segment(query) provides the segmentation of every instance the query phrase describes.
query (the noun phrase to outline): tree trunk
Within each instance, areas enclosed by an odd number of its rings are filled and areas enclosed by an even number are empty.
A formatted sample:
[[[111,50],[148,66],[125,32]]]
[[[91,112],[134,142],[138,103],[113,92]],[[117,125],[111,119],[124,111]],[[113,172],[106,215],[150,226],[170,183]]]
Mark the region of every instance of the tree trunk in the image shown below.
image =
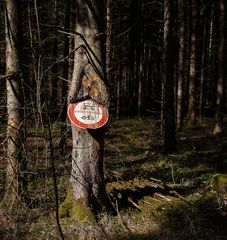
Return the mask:
[[[178,76],[177,93],[177,113],[176,111],[177,119],[176,117],[177,123],[177,129],[181,129],[183,124],[182,108],[183,106],[183,92],[184,72],[184,51],[185,43],[184,45],[185,31],[185,22],[184,13],[185,7],[183,0],[181,0],[180,2],[179,0],[180,6],[180,27],[179,46],[179,59],[178,66],[179,72]]]
[[[164,152],[168,153],[172,152],[176,150],[175,125],[175,120],[174,99],[174,49],[173,26],[173,11],[174,7],[173,5],[173,1],[165,0],[164,3],[164,123]]]
[[[106,7],[105,5],[106,11],[106,16],[105,14],[106,22],[106,34],[105,32],[106,40],[106,49],[105,66],[105,72],[107,81],[109,81],[110,73],[109,75],[110,67],[110,60],[111,42],[111,0],[106,0]]]
[[[207,8],[203,17],[204,18],[203,23],[203,40],[202,49],[201,68],[202,68],[201,71],[200,90],[199,95],[199,119],[201,123],[202,121],[203,116],[204,98],[204,92],[206,79],[207,73],[207,61],[208,53],[207,55],[208,45],[208,35],[209,31],[208,18],[208,12],[209,8]]]
[[[61,102],[61,111],[60,115],[61,123],[61,138],[59,144],[61,155],[64,156],[66,152],[66,143],[67,145],[66,137],[67,127],[66,123],[67,111],[67,89],[68,85],[67,82],[69,74],[69,61],[70,56],[69,55],[71,50],[70,47],[70,43],[69,36],[65,34],[64,39],[64,50],[63,54],[64,58],[69,58],[63,62],[63,71],[62,76],[63,74],[63,79],[59,84],[59,98]],[[71,10],[72,6],[72,1],[68,0],[66,3],[65,13],[64,26],[65,31],[67,31],[69,26],[70,26],[70,19],[72,14]]]
[[[7,129],[7,165],[6,180],[7,184],[6,195],[6,204],[11,206],[16,203],[19,199],[18,198],[22,193],[22,180],[21,182],[22,171],[25,166],[22,156],[22,140],[23,136],[22,132],[24,123],[22,119],[23,113],[23,95],[21,81],[19,61],[19,25],[18,10],[19,2],[14,0],[6,0],[5,3],[5,14],[6,36],[6,70],[7,80],[6,84],[7,88],[7,112],[8,116]]]
[[[59,12],[58,5],[59,5],[58,0],[53,0],[53,5],[54,9],[53,14],[53,24],[55,27],[53,31],[53,36],[54,38],[52,44],[53,47],[52,52],[51,61],[53,65],[51,70],[49,74],[49,89],[47,98],[48,100],[48,104],[50,108],[51,112],[49,114],[51,115],[51,119],[56,119],[56,114],[58,110],[56,107],[59,103],[58,102],[59,100],[61,105],[61,98],[57,96],[58,92],[57,89],[61,88],[60,83],[59,85],[60,79],[58,79],[58,65],[54,63],[57,61],[58,55],[58,41],[57,30],[59,14],[57,13]]]
[[[144,37],[143,30],[143,3],[142,1],[138,1],[138,6],[137,27],[137,33],[139,36],[137,40],[137,45],[136,52],[137,50],[136,69],[136,76],[137,74],[136,80],[138,81],[137,88],[137,116],[140,117],[141,117],[142,113],[143,103],[143,81],[142,77],[143,65],[143,50],[144,52],[143,45],[143,41]]]
[[[136,81],[137,81],[136,76],[136,54],[137,56],[136,48],[136,44],[138,40],[138,35],[137,31],[138,29],[137,25],[140,23],[137,20],[138,12],[138,0],[131,0],[130,3],[130,27],[131,25],[129,36],[130,41],[129,42],[129,49],[128,53],[129,65],[130,76],[129,77],[129,81],[128,85],[129,85],[128,104],[128,114],[134,116],[136,115],[137,110],[136,106],[138,101],[136,99],[137,92]]]
[[[196,19],[197,11],[196,0],[192,0],[192,4],[191,9],[192,13],[191,17],[192,17],[191,36],[191,43],[190,62],[190,69],[189,88],[189,92],[188,119],[188,124],[191,125],[195,124],[196,117],[195,108],[195,87],[196,67]]]
[[[219,27],[219,45],[218,64],[219,62],[218,69],[218,76],[217,87],[216,106],[216,110],[215,119],[216,121],[214,129],[214,134],[219,134],[223,132],[223,106],[224,86],[224,21],[225,9],[224,4],[225,4],[224,0],[220,0],[220,8]]]
[[[82,0],[77,1],[77,15],[75,31],[75,46],[78,50],[75,52],[74,63],[74,68],[71,83],[69,89],[68,100],[70,103],[79,101],[88,98],[92,99],[106,107],[109,105],[107,91],[104,82],[104,72],[103,55],[101,46],[104,50],[103,41],[103,1],[93,1],[92,5]],[[72,152],[72,170],[71,181],[73,192],[73,212],[74,216],[78,221],[91,220],[96,212],[102,209],[107,204],[107,196],[105,190],[104,178],[103,159],[104,141],[105,127],[93,130],[79,128],[72,124],[73,149]]]

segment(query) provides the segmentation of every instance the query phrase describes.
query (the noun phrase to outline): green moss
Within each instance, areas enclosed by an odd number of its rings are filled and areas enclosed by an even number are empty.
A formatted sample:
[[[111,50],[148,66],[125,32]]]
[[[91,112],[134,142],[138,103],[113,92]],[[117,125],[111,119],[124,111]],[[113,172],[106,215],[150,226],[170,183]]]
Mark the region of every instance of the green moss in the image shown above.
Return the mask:
[[[86,206],[85,204],[85,200],[81,198],[82,199],[77,199],[75,200],[73,196],[73,188],[71,187],[69,187],[66,198],[59,208],[59,217],[62,218],[67,217],[71,217],[75,220],[80,224],[87,222],[95,222],[95,217],[93,212],[91,208]]]
[[[210,184],[212,188],[212,189],[218,192],[225,193],[227,193],[227,174],[215,174],[211,179]]]
[[[66,201],[60,206],[59,211],[59,216],[60,218],[69,217],[71,213],[73,203],[72,205],[72,202],[68,201]]]
[[[68,189],[66,198],[62,204],[61,205],[59,209],[59,216],[60,218],[69,217],[71,214],[73,206],[73,188],[70,186]]]
[[[6,72],[7,77],[8,76],[15,75],[16,74],[15,71],[14,71],[11,69],[7,69]]]
[[[78,199],[73,202],[72,212],[72,216],[79,224],[89,222],[89,223],[94,222],[95,222],[95,217],[93,212],[91,208],[86,206],[85,207],[85,203],[84,199],[80,198],[82,199]]]

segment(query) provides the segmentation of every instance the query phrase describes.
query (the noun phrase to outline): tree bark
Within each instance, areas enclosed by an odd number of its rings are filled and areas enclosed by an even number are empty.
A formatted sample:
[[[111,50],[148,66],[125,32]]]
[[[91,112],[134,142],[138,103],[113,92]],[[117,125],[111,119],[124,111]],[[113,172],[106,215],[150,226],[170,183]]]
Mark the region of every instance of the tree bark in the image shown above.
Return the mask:
[[[103,43],[103,27],[104,23],[103,12],[104,6],[103,1],[93,1],[91,6],[88,1],[79,0],[77,3],[77,16],[75,30],[75,47],[74,66],[72,78],[69,89],[68,100],[69,103],[76,102],[87,98],[92,99],[106,107],[109,105],[107,91],[104,82],[104,70],[102,47],[104,48]],[[107,203],[107,196],[105,190],[104,177],[103,158],[105,127],[93,130],[85,129],[81,129],[72,124],[73,149],[72,152],[72,171],[71,180],[73,191],[74,206],[73,209],[74,216],[78,221],[91,220],[95,213],[103,208]]]
[[[24,123],[23,122],[23,96],[21,80],[19,54],[19,24],[18,11],[19,1],[11,0],[5,0],[5,13],[6,47],[6,70],[7,80],[6,84],[7,90],[7,112],[8,116],[7,127],[7,164],[6,181],[7,185],[6,194],[6,204],[12,205],[16,203],[21,195],[23,190],[21,181],[22,171],[25,166],[25,162],[22,157],[22,140],[23,136],[22,132]]]
[[[111,50],[111,0],[106,0],[106,7],[105,5],[106,11],[106,16],[105,14],[106,22],[106,27],[105,32],[106,42],[105,40],[106,48],[105,66],[105,72],[107,81],[109,81],[110,76],[109,71],[110,73],[110,66],[111,60],[110,56]]]
[[[184,50],[185,46],[184,42],[185,34],[185,26],[184,9],[185,11],[184,5],[185,7],[183,0],[182,0],[179,2],[180,6],[180,27],[179,46],[179,58],[178,67],[179,71],[178,75],[177,94],[177,112],[176,110],[177,119],[176,117],[177,123],[177,129],[181,129],[183,124],[182,108],[183,106],[183,92],[184,72]]]
[[[195,88],[196,68],[196,19],[197,11],[196,0],[192,0],[192,4],[191,9],[192,13],[191,17],[192,17],[191,36],[191,43],[190,62],[190,68],[189,87],[189,94],[188,113],[188,124],[191,125],[195,124],[196,117],[195,108]]]

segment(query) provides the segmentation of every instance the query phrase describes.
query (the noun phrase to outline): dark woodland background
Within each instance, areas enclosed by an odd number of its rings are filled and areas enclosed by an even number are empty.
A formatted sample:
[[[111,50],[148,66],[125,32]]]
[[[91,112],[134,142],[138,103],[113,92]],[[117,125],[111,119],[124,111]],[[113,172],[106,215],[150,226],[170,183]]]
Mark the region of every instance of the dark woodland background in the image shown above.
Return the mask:
[[[110,104],[110,117],[105,143],[105,180],[107,191],[117,211],[116,217],[103,213],[98,224],[79,226],[72,220],[63,217],[61,224],[66,239],[226,239],[226,186],[227,182],[226,171],[227,164],[226,99],[227,23],[226,2],[211,0],[105,0],[103,6],[103,27],[102,38],[103,66]],[[75,62],[74,55],[77,50],[74,48],[75,26],[80,2],[73,0],[48,0],[44,1],[32,0],[14,1],[19,15],[19,31],[17,47],[19,53],[23,100],[23,157],[26,161],[23,176],[27,184],[24,205],[11,209],[0,206],[0,238],[5,239],[63,239],[56,231],[54,209],[58,201],[59,207],[66,197],[71,167],[71,157],[72,139],[69,121],[67,115],[67,96]],[[0,196],[2,200],[6,191],[7,141],[7,101],[6,80],[8,76],[6,69],[6,42],[5,25],[7,21],[4,14],[5,1],[0,1],[0,137],[1,144],[0,155]],[[85,0],[89,7],[104,2]],[[58,199],[53,184],[53,174],[58,188]]]

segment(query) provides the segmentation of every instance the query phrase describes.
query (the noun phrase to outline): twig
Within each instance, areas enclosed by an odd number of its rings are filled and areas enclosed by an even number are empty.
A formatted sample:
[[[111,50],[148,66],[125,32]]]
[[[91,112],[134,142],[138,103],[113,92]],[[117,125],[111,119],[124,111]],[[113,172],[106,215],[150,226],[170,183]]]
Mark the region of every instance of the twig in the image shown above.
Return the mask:
[[[175,184],[174,171],[173,164],[172,162],[170,166],[171,170],[171,174],[173,183]]]
[[[0,80],[6,79],[7,78],[11,76],[12,75],[1,75],[0,78]]]
[[[58,32],[69,35],[75,37],[75,35],[79,36],[85,44],[85,45],[91,53],[92,55],[100,66],[101,66],[103,65],[99,58],[97,57],[95,53],[90,46],[83,35],[81,33],[77,32],[71,33],[64,31],[58,30]]]
[[[162,183],[162,181],[158,179],[151,177],[150,176],[150,180],[160,183]]]
[[[142,199],[141,201],[145,203],[145,204],[152,205],[151,203]]]
[[[117,215],[121,224],[123,227],[124,228],[128,230],[130,232],[131,232],[130,228],[125,224],[124,224],[121,216],[119,211],[117,199],[116,201],[116,205],[115,203],[117,214]]]
[[[185,198],[175,191],[170,191],[170,193],[182,200],[187,203],[191,205],[193,205],[193,203]]]
[[[137,204],[129,197],[128,200],[131,204],[132,202],[132,205],[141,211],[142,211],[139,205]]]
[[[159,198],[163,199],[169,202],[171,201],[171,199],[167,197],[162,195],[163,194],[157,193],[156,193],[153,195]]]

